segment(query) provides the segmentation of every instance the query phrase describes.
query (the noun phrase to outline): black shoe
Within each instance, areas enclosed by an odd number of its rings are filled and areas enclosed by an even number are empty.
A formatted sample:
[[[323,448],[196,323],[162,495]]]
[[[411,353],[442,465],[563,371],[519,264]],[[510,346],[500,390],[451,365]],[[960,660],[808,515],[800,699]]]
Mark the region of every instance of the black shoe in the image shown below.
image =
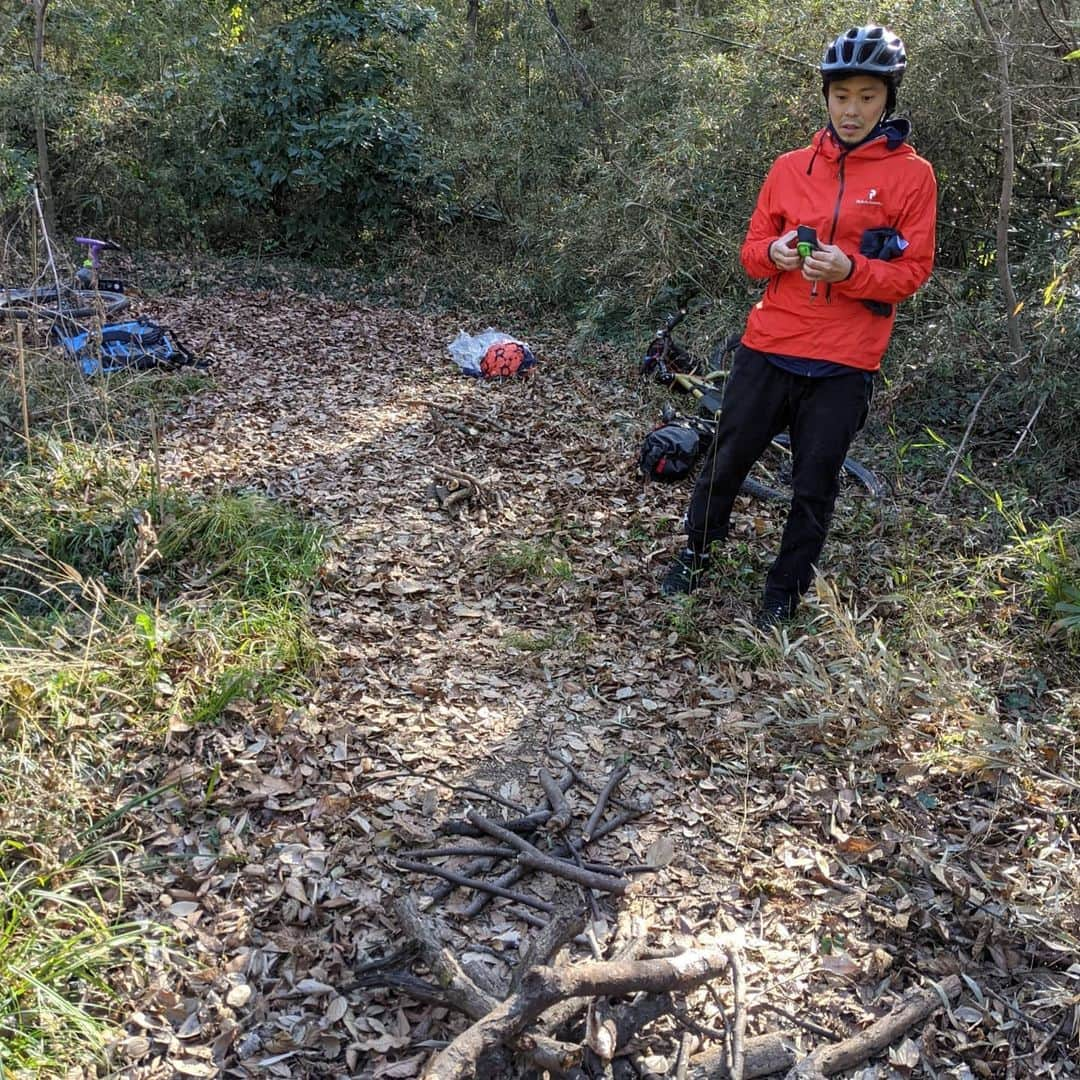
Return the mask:
[[[789,621],[793,615],[797,602],[788,597],[776,595],[771,596],[767,595],[761,607],[754,618],[754,626],[763,631],[768,632],[780,625]]]
[[[661,596],[687,595],[693,592],[709,565],[709,557],[698,553],[688,548],[681,552],[671,564],[660,585]]]

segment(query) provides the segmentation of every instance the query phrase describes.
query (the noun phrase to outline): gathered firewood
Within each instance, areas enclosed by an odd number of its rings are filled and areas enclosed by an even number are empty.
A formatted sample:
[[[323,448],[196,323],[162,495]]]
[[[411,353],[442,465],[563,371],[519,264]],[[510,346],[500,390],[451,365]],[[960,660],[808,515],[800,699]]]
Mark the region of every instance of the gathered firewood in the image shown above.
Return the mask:
[[[789,1071],[784,1080],[818,1080],[855,1067],[885,1050],[917,1023],[924,1021],[938,1008],[944,1007],[960,993],[962,984],[959,975],[951,975],[929,989],[910,991],[888,1014],[857,1034],[840,1042],[820,1047]]]
[[[424,1073],[424,1080],[462,1080],[477,1075],[477,1062],[497,1047],[512,1043],[548,1009],[560,1001],[577,997],[620,996],[638,992],[660,994],[675,990],[688,991],[718,976],[728,967],[728,951],[722,947],[689,950],[671,959],[631,961],[597,961],[576,965],[532,968],[522,980],[520,990],[508,997],[503,1003],[456,1038],[429,1063]]]
[[[504,844],[517,848],[519,861],[533,868],[577,883],[598,891],[621,894],[629,887],[630,882],[623,878],[593,872],[545,854],[525,839],[485,818],[475,810],[470,810],[467,816],[470,822]]]

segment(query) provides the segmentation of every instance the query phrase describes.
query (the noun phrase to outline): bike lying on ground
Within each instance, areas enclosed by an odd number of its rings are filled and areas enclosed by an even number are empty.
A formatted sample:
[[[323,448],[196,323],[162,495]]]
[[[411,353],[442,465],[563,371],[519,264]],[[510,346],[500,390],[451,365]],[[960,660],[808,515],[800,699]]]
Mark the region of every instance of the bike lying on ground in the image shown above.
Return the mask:
[[[101,251],[122,251],[117,242],[77,236],[76,243],[87,248],[87,257],[75,275],[73,285],[62,284],[55,272],[53,285],[22,287],[0,287],[0,318],[10,318],[22,320],[39,319],[51,325],[75,327],[86,320],[108,321],[128,306],[129,300],[124,293],[124,283],[117,279],[100,277]]]
[[[703,363],[673,338],[673,330],[688,314],[684,307],[670,315],[654,337],[640,367],[640,374],[676,391],[690,395],[698,408],[695,416],[680,416],[673,406],[666,403],[661,413],[662,424],[647,435],[638,461],[643,474],[659,480],[676,481],[689,477],[706,453],[716,432],[723,404],[728,359],[740,343],[740,335],[732,335]],[[768,484],[749,476],[740,488],[744,494],[767,500],[787,499],[791,497],[777,486],[790,482],[790,437],[782,432],[773,439],[772,446],[784,456],[779,464],[760,460],[755,469],[766,473]],[[841,477],[857,483],[872,499],[881,500],[886,494],[885,486],[868,467],[849,457],[844,460]]]
[[[165,328],[144,317],[118,322],[115,317],[129,305],[122,279],[101,276],[100,255],[102,251],[119,251],[121,246],[113,241],[78,236],[75,242],[86,247],[89,254],[75,276],[73,286],[61,285],[50,255],[49,269],[53,272],[54,285],[48,287],[0,288],[0,319],[24,320],[44,327],[51,343],[62,348],[87,376],[109,374],[123,370],[144,371],[154,369],[174,370],[186,366],[205,369],[209,362],[198,357]]]

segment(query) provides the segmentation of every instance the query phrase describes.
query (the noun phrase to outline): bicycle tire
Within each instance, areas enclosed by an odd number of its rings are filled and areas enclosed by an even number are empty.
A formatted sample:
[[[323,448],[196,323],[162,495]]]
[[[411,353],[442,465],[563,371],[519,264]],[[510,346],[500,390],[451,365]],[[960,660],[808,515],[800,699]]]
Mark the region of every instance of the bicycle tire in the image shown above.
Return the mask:
[[[842,465],[842,470],[859,482],[871,497],[876,500],[882,500],[887,493],[886,487],[869,468],[851,457],[846,457]],[[785,449],[790,450],[790,438],[786,433],[782,433],[773,438],[773,443]]]
[[[785,500],[789,497],[780,491],[751,478],[747,477],[743,482],[740,488],[740,493],[763,501],[770,502]]]
[[[110,318],[126,308],[130,302],[128,297],[121,293],[92,290],[79,290],[60,287],[31,288],[7,289],[0,292],[0,318],[26,319],[35,316],[57,321],[85,319],[100,315],[105,318]]]

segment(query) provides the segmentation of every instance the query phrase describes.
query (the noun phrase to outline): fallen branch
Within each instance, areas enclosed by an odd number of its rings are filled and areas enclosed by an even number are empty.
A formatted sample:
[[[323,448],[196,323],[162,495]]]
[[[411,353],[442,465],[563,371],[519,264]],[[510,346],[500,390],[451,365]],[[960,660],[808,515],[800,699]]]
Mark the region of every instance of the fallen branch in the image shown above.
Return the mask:
[[[538,776],[540,785],[544,791],[552,810],[552,815],[546,824],[549,831],[556,833],[565,831],[571,822],[572,812],[569,804],[560,785],[548,770],[541,766]]]
[[[575,866],[543,853],[525,839],[485,818],[475,810],[470,810],[467,816],[470,822],[504,844],[518,848],[519,861],[531,867],[602,892],[622,894],[630,884],[626,879],[592,872]]]
[[[583,839],[587,842],[592,839],[599,825],[607,804],[618,785],[627,774],[628,770],[625,766],[618,766],[611,774],[600,794],[594,809],[582,834]]]
[[[782,1035],[771,1034],[745,1040],[744,1080],[755,1080],[762,1077],[772,1076],[790,1069],[796,1061],[796,1053],[789,1040]],[[691,1058],[687,1074],[689,1080],[731,1080],[732,1074],[728,1065],[727,1054],[722,1046]]]
[[[888,1015],[876,1021],[863,1031],[836,1044],[820,1047],[789,1071],[785,1080],[818,1080],[858,1066],[889,1047],[911,1027],[923,1021],[937,1008],[945,1006],[960,993],[962,984],[959,975],[951,975],[930,989],[912,991],[903,998]]]
[[[467,971],[439,938],[439,925],[435,922],[429,925],[420,915],[411,899],[399,898],[394,903],[394,910],[400,926],[411,941],[418,945],[425,962],[437,979],[447,1001],[460,1011],[470,1016],[483,1015],[497,1006],[497,1000],[488,989],[480,987],[473,971]]]
[[[591,781],[583,774],[577,768],[567,753],[549,749],[548,753],[551,758],[563,765],[571,773],[573,781],[586,790],[596,794],[602,790],[602,786]],[[648,798],[639,803],[629,799],[612,795],[609,801],[613,804],[640,814],[650,808]]]
[[[424,1080],[462,1080],[477,1075],[476,1067],[481,1058],[501,1045],[512,1043],[546,1010],[562,1000],[575,997],[622,996],[635,992],[659,994],[677,990],[690,990],[718,976],[728,966],[728,951],[721,946],[707,949],[692,949],[672,959],[636,961],[602,961],[563,967],[538,967],[527,973],[519,991],[456,1038],[430,1062],[424,1073]]]

